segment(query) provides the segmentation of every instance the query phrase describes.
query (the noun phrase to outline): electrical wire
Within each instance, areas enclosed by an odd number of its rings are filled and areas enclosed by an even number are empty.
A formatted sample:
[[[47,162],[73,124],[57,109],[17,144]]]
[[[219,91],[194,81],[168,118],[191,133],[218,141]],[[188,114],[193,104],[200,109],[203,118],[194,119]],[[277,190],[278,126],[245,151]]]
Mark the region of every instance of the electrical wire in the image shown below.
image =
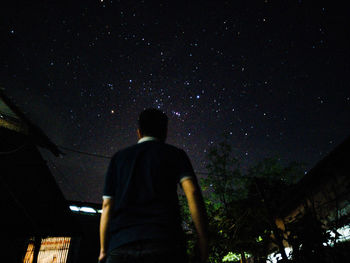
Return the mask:
[[[84,155],[100,158],[106,159],[110,159],[113,157],[111,156],[110,156],[99,154],[92,153],[79,150],[73,149],[69,147],[63,146],[57,146],[60,148],[67,151]],[[248,176],[244,175],[246,176],[233,176],[231,177],[238,178],[256,178],[252,176]],[[195,171],[196,174],[205,175],[209,175],[209,172]]]
[[[24,144],[20,146],[15,149],[8,151],[0,151],[0,155],[8,155],[13,154],[25,148],[28,143],[24,143]]]
[[[113,157],[99,154],[91,153],[78,150],[63,146],[57,146],[60,148],[67,151],[76,153],[85,155],[95,157],[107,159],[111,159]]]

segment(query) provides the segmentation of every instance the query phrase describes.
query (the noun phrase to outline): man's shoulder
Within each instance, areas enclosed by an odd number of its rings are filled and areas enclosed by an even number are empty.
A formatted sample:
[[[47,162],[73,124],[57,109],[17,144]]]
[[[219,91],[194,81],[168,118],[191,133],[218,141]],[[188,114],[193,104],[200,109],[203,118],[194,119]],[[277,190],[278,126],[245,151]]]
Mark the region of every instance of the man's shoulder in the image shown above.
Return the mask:
[[[139,144],[134,144],[129,146],[128,146],[117,151],[112,157],[112,159],[114,159],[118,157],[119,156],[121,156],[127,154],[129,152],[131,152],[135,150],[139,147]]]
[[[183,150],[173,145],[165,143],[163,143],[164,147],[165,147],[170,150],[177,152],[182,152]]]
[[[161,149],[165,151],[171,152],[175,154],[180,154],[180,155],[184,153],[184,149],[183,151],[180,147],[179,149],[178,147],[171,144],[161,142],[157,142],[159,143],[155,145],[155,147],[159,147]]]
[[[180,154],[184,152],[183,150],[173,145],[159,141],[145,141],[147,142],[137,143],[122,149],[115,153],[112,158],[116,158],[118,156],[123,156],[128,155],[146,148],[152,149],[156,149],[160,151],[171,152],[175,153]]]

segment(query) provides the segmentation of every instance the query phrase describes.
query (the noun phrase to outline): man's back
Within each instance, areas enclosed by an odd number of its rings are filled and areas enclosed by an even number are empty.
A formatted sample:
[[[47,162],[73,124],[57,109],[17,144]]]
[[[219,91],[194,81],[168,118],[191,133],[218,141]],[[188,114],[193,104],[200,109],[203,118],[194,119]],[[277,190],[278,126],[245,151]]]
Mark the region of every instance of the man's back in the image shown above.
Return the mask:
[[[177,184],[181,183],[198,236],[198,244],[201,261],[206,262],[208,255],[207,220],[202,194],[189,159],[184,151],[164,143],[166,139],[168,119],[165,113],[157,109],[146,109],[139,115],[137,133],[139,140],[137,144],[116,153],[111,160],[105,180],[103,207],[100,223],[100,249],[99,260],[103,261],[107,259],[107,263],[162,262],[165,258],[167,262],[187,262],[186,249],[184,245],[184,235],[182,228],[177,193]]]
[[[110,225],[111,240],[110,241],[110,250],[127,243],[145,239],[170,239],[174,242],[183,242],[183,232],[181,226],[181,221],[177,193],[177,184],[182,180],[189,177],[195,178],[191,164],[185,152],[175,147],[156,140],[139,143],[116,153],[111,161],[106,177],[104,192],[104,196],[108,196],[113,197],[114,201]]]

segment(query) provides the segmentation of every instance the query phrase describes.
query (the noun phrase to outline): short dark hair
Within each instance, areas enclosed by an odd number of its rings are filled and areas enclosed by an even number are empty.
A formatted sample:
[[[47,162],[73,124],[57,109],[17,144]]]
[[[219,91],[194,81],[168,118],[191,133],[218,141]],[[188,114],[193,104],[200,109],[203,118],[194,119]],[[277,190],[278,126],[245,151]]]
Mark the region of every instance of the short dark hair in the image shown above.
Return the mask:
[[[168,118],[165,113],[157,109],[151,108],[147,109],[146,109],[140,113],[138,121],[140,132],[143,136],[152,136],[162,140],[165,141],[167,133]]]

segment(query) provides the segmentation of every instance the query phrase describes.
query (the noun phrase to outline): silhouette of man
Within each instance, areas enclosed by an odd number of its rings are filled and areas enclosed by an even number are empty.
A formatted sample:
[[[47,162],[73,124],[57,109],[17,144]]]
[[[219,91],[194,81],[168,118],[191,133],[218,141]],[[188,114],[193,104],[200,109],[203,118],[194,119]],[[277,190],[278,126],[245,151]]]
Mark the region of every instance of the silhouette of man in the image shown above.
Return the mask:
[[[145,109],[139,116],[137,133],[139,140],[137,144],[117,152],[111,159],[105,179],[103,194],[103,210],[100,223],[100,249],[99,262],[107,260],[107,263],[160,262],[187,262],[186,249],[178,201],[177,184],[180,184],[186,196],[190,211],[198,236],[198,245],[201,262],[207,262],[208,254],[207,219],[202,194],[190,161],[184,151],[166,143],[168,117],[158,109]]]

